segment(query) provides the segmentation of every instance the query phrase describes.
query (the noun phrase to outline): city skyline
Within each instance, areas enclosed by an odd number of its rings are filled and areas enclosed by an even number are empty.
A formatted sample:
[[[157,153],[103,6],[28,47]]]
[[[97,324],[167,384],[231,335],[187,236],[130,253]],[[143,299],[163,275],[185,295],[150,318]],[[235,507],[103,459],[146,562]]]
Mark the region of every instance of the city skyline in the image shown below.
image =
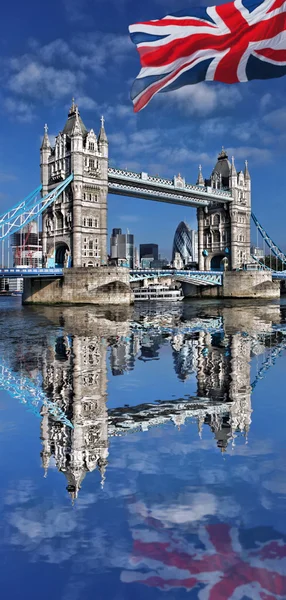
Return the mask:
[[[171,177],[181,172],[189,183],[195,183],[200,163],[205,178],[209,177],[222,145],[235,156],[237,168],[242,168],[244,160],[248,158],[253,187],[253,210],[279,245],[285,248],[283,227],[284,215],[284,163],[286,116],[283,101],[285,86],[285,78],[269,82],[259,81],[238,85],[200,84],[154,99],[153,103],[139,115],[134,115],[129,97],[131,82],[138,70],[139,61],[128,35],[128,25],[141,19],[156,18],[168,10],[181,8],[176,1],[169,0],[163,6],[161,0],[147,1],[142,8],[129,2],[113,2],[93,4],[73,2],[72,7],[62,0],[58,5],[52,0],[47,11],[44,7],[45,33],[40,40],[34,31],[42,28],[43,16],[33,0],[28,6],[19,7],[19,21],[22,26],[6,27],[13,15],[10,6],[4,6],[2,46],[4,82],[0,121],[2,136],[0,147],[2,166],[0,176],[1,186],[0,211],[16,203],[39,182],[38,149],[43,132],[44,123],[48,122],[51,139],[60,129],[74,95],[87,127],[93,127],[103,113],[106,119],[106,129],[110,145],[110,160],[114,165]],[[172,250],[164,241],[173,237],[174,224],[184,220],[193,228],[196,220],[195,212],[177,207],[121,197],[109,197],[109,233],[115,225],[132,228],[138,242],[145,241],[146,230],[153,240],[157,222],[161,223],[158,240],[163,255]],[[110,26],[110,9],[116,17]],[[54,19],[55,10],[59,17],[55,25]],[[270,197],[272,211],[268,210]],[[280,211],[281,219],[276,218]]]

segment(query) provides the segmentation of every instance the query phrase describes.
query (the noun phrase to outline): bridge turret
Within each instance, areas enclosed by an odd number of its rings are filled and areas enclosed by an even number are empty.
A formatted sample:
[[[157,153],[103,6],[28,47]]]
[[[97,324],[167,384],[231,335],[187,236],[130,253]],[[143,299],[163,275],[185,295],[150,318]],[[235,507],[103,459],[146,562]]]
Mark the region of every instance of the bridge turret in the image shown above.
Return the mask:
[[[103,157],[107,158],[108,156],[108,141],[104,125],[104,118],[102,115],[101,120],[101,126],[98,138],[98,144],[99,150]]]
[[[197,181],[197,185],[201,185],[204,186],[205,184],[204,178],[202,172],[202,167],[203,166],[199,165],[199,169]]]
[[[48,193],[49,173],[49,158],[51,154],[51,147],[49,138],[48,133],[48,127],[49,126],[45,125],[44,130],[44,134],[40,150],[40,156],[41,178],[41,182],[43,186],[43,195],[46,195]]]
[[[230,171],[230,187],[231,189],[235,187],[237,184],[237,173],[234,161],[234,157],[232,155],[232,159]]]

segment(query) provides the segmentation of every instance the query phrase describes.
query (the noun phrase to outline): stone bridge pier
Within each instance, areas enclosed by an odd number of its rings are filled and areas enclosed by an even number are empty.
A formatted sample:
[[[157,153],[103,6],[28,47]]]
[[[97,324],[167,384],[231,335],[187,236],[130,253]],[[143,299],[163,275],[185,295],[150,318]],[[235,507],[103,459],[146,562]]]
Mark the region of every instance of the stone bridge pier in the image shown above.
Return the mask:
[[[110,267],[88,268],[79,267],[81,268],[74,268],[64,269],[64,277],[51,279],[38,277],[24,280],[23,304],[84,304],[109,305],[124,305],[132,303],[133,297],[129,282],[129,269],[121,267]]]

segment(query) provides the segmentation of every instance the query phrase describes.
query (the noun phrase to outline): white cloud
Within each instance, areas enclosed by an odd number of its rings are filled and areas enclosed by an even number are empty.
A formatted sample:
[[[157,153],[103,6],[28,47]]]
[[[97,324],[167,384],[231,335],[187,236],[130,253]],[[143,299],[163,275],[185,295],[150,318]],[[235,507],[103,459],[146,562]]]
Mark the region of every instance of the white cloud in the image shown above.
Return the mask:
[[[13,98],[9,97],[5,99],[3,104],[6,111],[15,119],[19,121],[28,123],[32,121],[35,117],[34,108],[33,104],[29,103],[20,100],[16,100]]]
[[[228,152],[229,156],[233,156],[237,159],[249,160],[253,164],[263,164],[271,162],[273,157],[271,151],[267,149],[248,146],[242,146],[240,147],[234,147],[228,148]]]
[[[79,96],[76,98],[76,102],[79,107],[84,110],[94,110],[98,111],[99,107],[97,102],[92,98],[88,96]]]
[[[0,181],[1,183],[6,182],[15,181],[17,179],[16,175],[8,173],[2,172],[0,170]]]
[[[83,74],[79,76],[66,69],[58,70],[51,66],[47,67],[39,63],[32,61],[11,76],[8,82],[8,88],[17,94],[34,98],[35,96],[61,98],[67,95],[72,95],[78,87],[80,81],[84,78]]]
[[[263,122],[267,125],[274,128],[279,130],[284,129],[286,128],[286,107],[281,108],[273,111],[269,113],[263,117]]]
[[[263,111],[264,110],[270,105],[272,101],[272,95],[269,93],[267,93],[263,95],[260,100],[260,107]]]
[[[195,85],[191,85],[183,87],[175,91],[164,94],[157,94],[160,99],[161,103],[167,99],[169,103],[174,104],[186,115],[198,114],[199,115],[205,115],[209,114],[219,107],[224,107],[236,105],[237,103],[241,101],[242,97],[237,87],[229,86],[224,86],[214,85],[210,82],[206,83],[202,82]]]

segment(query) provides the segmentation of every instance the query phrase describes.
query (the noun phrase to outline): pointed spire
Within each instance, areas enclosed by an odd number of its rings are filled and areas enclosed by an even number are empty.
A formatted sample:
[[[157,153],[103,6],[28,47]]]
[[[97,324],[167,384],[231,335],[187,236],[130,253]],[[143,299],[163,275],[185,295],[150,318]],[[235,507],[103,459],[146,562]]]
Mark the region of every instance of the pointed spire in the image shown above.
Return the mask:
[[[230,175],[233,176],[237,176],[237,173],[234,161],[234,157],[232,155],[231,160],[231,164]]]
[[[98,142],[101,143],[105,143],[107,144],[108,142],[106,134],[104,125],[105,121],[103,115],[101,118],[101,126],[98,138]]]
[[[205,185],[205,183],[202,173],[202,167],[203,166],[199,165],[199,170],[197,182],[197,185]]]
[[[78,108],[79,107],[75,106],[75,119],[73,127],[71,133],[71,135],[75,136],[76,135],[81,135],[82,137],[82,130],[79,118],[79,113]]]
[[[42,143],[41,148],[42,149],[50,149],[51,145],[50,144],[48,133],[48,128],[47,124],[45,124],[44,129],[44,134]]]
[[[244,175],[245,180],[250,180],[250,174],[248,168],[248,162],[249,161],[245,160],[245,164]]]
[[[68,114],[70,115],[75,113],[76,108],[74,96],[72,99],[72,103]]]

